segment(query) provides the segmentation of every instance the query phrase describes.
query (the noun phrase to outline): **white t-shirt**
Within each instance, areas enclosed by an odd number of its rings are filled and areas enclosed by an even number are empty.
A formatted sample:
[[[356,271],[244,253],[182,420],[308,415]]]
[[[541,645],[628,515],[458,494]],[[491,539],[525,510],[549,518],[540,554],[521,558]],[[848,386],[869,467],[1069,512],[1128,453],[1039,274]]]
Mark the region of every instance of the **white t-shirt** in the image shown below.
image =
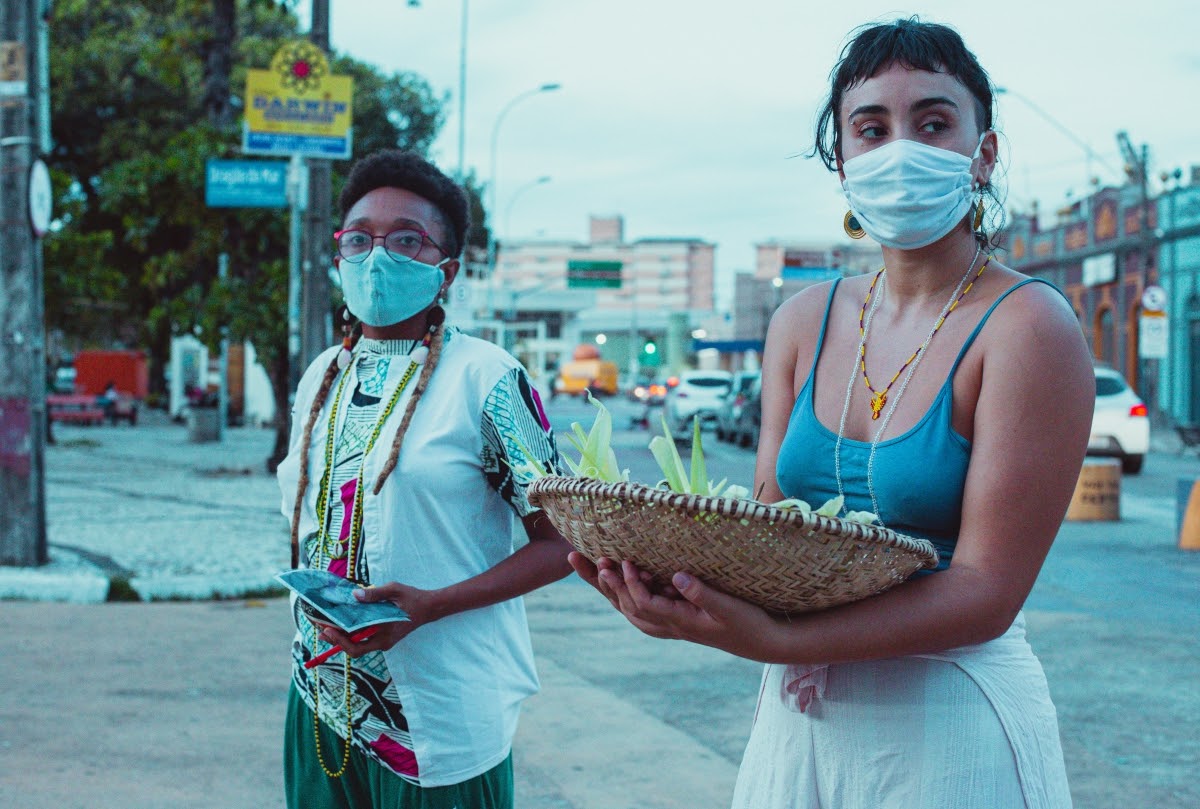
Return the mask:
[[[515,438],[555,470],[559,465],[551,431],[536,391],[518,362],[495,345],[449,329],[440,359],[405,434],[398,463],[378,496],[371,494],[417,380],[414,374],[382,426],[374,446],[363,461],[362,550],[356,576],[377,584],[394,581],[425,589],[440,588],[478,575],[512,554],[519,531],[518,518],[531,510],[524,496],[525,482],[514,475],[508,461],[521,465]],[[420,627],[385,653],[366,655],[353,663],[352,726],[355,746],[402,777],[424,787],[456,784],[487,771],[508,756],[521,701],[538,689],[522,599],[515,599],[466,612]],[[394,349],[382,379],[378,362],[361,364],[370,375],[358,378],[362,351],[387,352],[387,345],[360,341],[354,361],[335,380],[313,430],[309,455],[309,482],[301,511],[302,564],[316,559],[310,537],[318,530],[316,507],[323,477],[330,412],[342,375],[348,374],[340,399],[335,436],[345,431],[354,396],[387,400],[403,378],[410,359]],[[320,673],[319,714],[329,727],[346,735],[343,660],[340,656],[310,672],[301,664],[317,652],[314,630],[298,614],[293,673],[299,692],[313,709],[314,671]],[[283,513],[290,519],[295,501],[303,425],[336,347],[315,360],[297,388],[290,453],[278,469]]]

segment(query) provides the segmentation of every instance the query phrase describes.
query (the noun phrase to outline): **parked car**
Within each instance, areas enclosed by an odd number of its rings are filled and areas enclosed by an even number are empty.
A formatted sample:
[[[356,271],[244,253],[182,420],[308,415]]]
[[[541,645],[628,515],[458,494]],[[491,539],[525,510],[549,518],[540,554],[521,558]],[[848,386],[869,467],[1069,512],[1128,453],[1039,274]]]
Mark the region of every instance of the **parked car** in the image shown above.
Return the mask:
[[[736,372],[729,390],[722,400],[721,404],[717,412],[716,423],[716,435],[719,441],[737,441],[734,429],[750,388],[761,373],[757,370]]]
[[[732,426],[730,440],[742,447],[756,449],[759,441],[761,421],[761,376],[755,376],[746,395],[746,399],[738,413],[738,417]]]
[[[663,404],[667,390],[667,386],[666,382],[654,381],[656,382],[643,382],[636,385],[629,391],[629,395],[632,400],[650,405],[659,405]]]
[[[1149,443],[1150,428],[1147,408],[1118,371],[1098,364],[1095,369],[1097,389],[1094,414],[1087,455],[1118,457],[1121,461],[1123,473],[1137,474],[1141,471]]]
[[[702,427],[715,425],[717,411],[725,394],[729,391],[733,381],[733,373],[724,370],[687,371],[680,375],[678,384],[668,389],[664,405],[664,414],[671,431],[676,437],[685,439],[691,436],[691,429],[694,416],[700,416]]]

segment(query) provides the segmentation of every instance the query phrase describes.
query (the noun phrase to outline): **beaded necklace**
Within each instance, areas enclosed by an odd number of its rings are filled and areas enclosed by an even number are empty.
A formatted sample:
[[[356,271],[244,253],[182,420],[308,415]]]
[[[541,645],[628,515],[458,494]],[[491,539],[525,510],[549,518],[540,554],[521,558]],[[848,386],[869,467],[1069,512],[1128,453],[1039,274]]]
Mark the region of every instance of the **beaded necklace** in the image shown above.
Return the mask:
[[[873,485],[873,465],[877,446],[924,354],[925,349],[946,318],[990,263],[990,254],[969,284],[963,289],[983,248],[978,247],[966,271],[947,302],[926,339],[905,365],[908,371],[880,426],[871,440],[867,466],[867,488],[878,524],[885,527]],[[848,381],[843,409],[840,419],[834,454],[835,475],[839,494],[844,501],[845,494],[840,461],[840,453],[855,380],[859,372],[859,365],[865,355],[865,346],[870,324],[882,300],[882,287],[865,319],[860,312],[860,342]],[[872,283],[872,289],[885,273],[885,268],[879,271]],[[873,421],[877,416],[873,403]],[[869,289],[867,299],[871,297]]]
[[[332,471],[337,419],[344,388],[350,373],[343,373],[332,402],[324,452],[324,468],[315,512],[324,516],[317,542],[316,567],[323,570],[327,560],[341,557],[344,552],[347,559],[347,577],[357,582],[357,552],[356,543],[362,528],[363,489],[366,460],[392,411],[420,365],[428,357],[429,336],[410,355],[410,362],[394,391],[389,398],[375,424],[364,448],[356,483],[350,531],[343,550],[341,541],[332,538],[330,530],[333,513]],[[341,765],[337,771],[332,771],[324,761],[319,734],[319,705],[320,683],[319,667],[313,669],[314,701],[313,720],[315,745],[319,763],[328,778],[337,778],[343,775],[348,765],[353,731],[351,717],[352,695],[350,657],[345,655],[343,667],[346,725],[346,739]]]
[[[362,487],[366,457],[373,447],[383,426],[419,366],[417,361],[411,359],[409,365],[373,427],[363,452],[363,461],[358,473],[358,480],[353,508],[353,524],[344,549],[340,540],[334,538],[330,529],[334,510],[330,505],[334,494],[333,489],[332,472],[336,425],[343,389],[350,374],[343,374],[333,400],[324,453],[325,466],[319,490],[316,513],[325,515],[318,538],[318,549],[317,566],[322,568],[327,560],[321,556],[321,552],[328,553],[328,559],[341,558],[344,553],[348,556],[348,575],[356,571],[353,544],[361,524]]]
[[[873,394],[869,402],[872,413],[872,420],[877,420],[887,402],[889,392],[896,381],[909,365],[925,350],[948,316],[972,287],[974,282],[990,263],[990,256],[979,269],[974,279],[964,287],[961,281],[955,290],[955,294],[944,308],[926,339],[910,356],[893,376],[882,391],[876,391],[869,380],[866,365],[866,323],[867,307],[876,285],[885,273],[885,268],[881,268],[876,274],[869,287],[861,308],[859,318],[860,342],[858,354],[863,380],[867,388]],[[979,253],[978,249],[976,255],[972,260],[971,267]],[[881,297],[876,297],[876,306]],[[970,266],[966,274],[970,274]]]

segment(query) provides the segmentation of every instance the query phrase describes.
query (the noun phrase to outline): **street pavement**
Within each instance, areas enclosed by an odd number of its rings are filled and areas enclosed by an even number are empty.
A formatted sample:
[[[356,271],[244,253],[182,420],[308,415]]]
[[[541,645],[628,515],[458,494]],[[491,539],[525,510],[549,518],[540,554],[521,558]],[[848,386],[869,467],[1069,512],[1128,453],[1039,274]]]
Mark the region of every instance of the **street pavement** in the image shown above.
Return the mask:
[[[184,427],[151,417],[136,427],[56,428],[57,444],[47,449],[47,514],[51,564],[39,569],[0,569],[0,609],[11,632],[0,659],[0,806],[12,809],[138,807],[281,807],[281,741],[291,630],[286,600],[276,596],[272,575],[288,565],[288,536],[274,479],[264,471],[274,434],[255,428],[230,429],[221,443],[192,444]],[[1200,807],[1200,651],[1195,641],[1200,615],[1200,555],[1175,548],[1174,487],[1149,483],[1123,500],[1121,522],[1065,524],[1027,606],[1030,640],[1045,666],[1059,714],[1073,795],[1079,809],[1137,806]],[[727,806],[757,697],[760,666],[702,647],[650,639],[633,630],[590,588],[571,577],[526,597],[543,690],[525,705],[514,751],[518,806],[524,809],[716,809]],[[1175,476],[1200,472],[1195,458],[1164,452],[1146,464]],[[711,456],[748,463],[749,452],[713,446]],[[587,424],[590,411],[558,402],[551,407]],[[621,432],[617,446],[645,446],[646,433]],[[104,602],[110,593],[142,600]]]

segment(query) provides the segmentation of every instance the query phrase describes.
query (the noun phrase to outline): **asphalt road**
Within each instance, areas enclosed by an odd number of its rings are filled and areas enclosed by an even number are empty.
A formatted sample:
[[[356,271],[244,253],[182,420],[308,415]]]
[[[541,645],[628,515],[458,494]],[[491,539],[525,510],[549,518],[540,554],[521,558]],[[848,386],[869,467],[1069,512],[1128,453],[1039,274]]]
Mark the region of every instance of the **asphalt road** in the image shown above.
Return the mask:
[[[1195,453],[1153,452],[1140,475],[1122,477],[1120,521],[1064,523],[1026,605],[1029,640],[1044,665],[1058,712],[1072,790],[1077,807],[1200,807],[1200,645],[1196,641],[1200,620],[1200,553],[1177,548],[1176,493],[1179,478],[1200,476],[1200,460]],[[753,452],[718,441],[707,431],[702,438],[709,469],[747,485],[753,478]],[[661,475],[645,447],[654,430],[619,435],[618,461],[638,480],[654,480]],[[555,428],[566,428],[573,419],[589,426],[592,412],[582,401],[559,403]],[[608,399],[616,425],[626,425],[640,408],[622,400]],[[737,746],[726,735],[710,742],[730,758]],[[700,736],[716,736],[699,721],[693,731]]]

